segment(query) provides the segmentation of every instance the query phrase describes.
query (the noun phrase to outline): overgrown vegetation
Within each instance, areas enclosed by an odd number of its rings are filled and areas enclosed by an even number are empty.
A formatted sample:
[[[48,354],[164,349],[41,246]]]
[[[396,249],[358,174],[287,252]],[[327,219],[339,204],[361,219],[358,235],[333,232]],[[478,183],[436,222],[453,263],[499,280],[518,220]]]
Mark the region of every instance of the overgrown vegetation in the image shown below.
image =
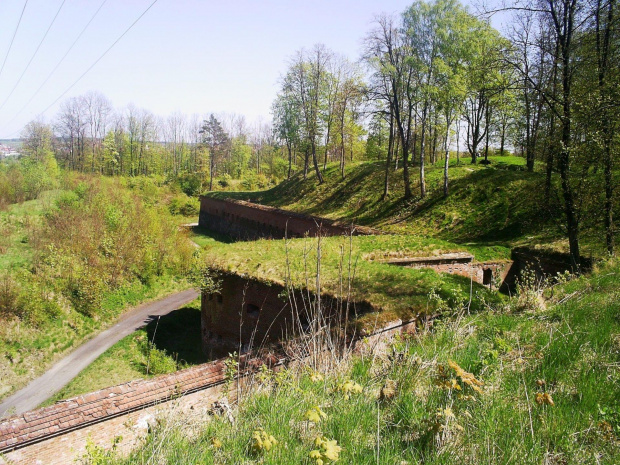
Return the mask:
[[[0,361],[0,396],[5,396],[39,373],[68,349],[78,344],[95,331],[106,326],[128,307],[190,285],[183,279],[195,250],[178,224],[186,220],[171,213],[173,201],[182,194],[172,192],[169,187],[150,178],[118,179],[99,178],[67,172],[53,174],[43,171],[38,174],[41,185],[55,185],[59,187],[23,204],[12,204],[0,212],[0,227],[4,231],[0,252],[0,353],[4,354]],[[27,162],[20,161],[7,165],[20,167]],[[19,178],[13,185],[20,186]]]
[[[427,239],[416,236],[386,236],[323,237],[318,245],[315,239],[267,240],[229,244],[215,243],[205,246],[204,259],[213,270],[245,276],[269,283],[275,283],[298,289],[306,288],[313,292],[325,293],[331,296],[369,304],[376,311],[356,319],[359,326],[367,331],[395,319],[409,320],[418,316],[434,314],[442,308],[441,302],[448,302],[453,309],[471,301],[472,309],[480,309],[488,302],[501,300],[499,296],[482,285],[473,282],[473,291],[476,295],[471,295],[472,284],[469,278],[445,273],[438,273],[430,269],[416,269],[385,264],[379,261],[385,258],[426,256],[459,251],[470,252],[480,260],[509,258],[509,249],[502,247],[473,247],[461,246],[437,239]],[[320,289],[316,289],[316,277],[311,273],[320,268]],[[437,299],[428,299],[431,293],[437,294]],[[343,280],[343,274],[350,276]],[[351,266],[350,275],[347,270]]]
[[[156,461],[168,463],[331,463],[337,460],[343,463],[525,463],[617,463],[620,458],[620,394],[618,390],[620,354],[617,302],[620,295],[620,266],[612,261],[591,274],[545,290],[545,306],[520,307],[503,303],[485,312],[439,321],[415,334],[394,339],[385,353],[374,353],[364,346],[359,354],[344,358],[336,369],[314,371],[304,367],[274,372],[263,370],[253,379],[252,390],[244,393],[233,411],[233,425],[225,415],[206,418],[171,415],[149,434],[144,444],[125,459],[110,453],[95,463],[141,464]]]

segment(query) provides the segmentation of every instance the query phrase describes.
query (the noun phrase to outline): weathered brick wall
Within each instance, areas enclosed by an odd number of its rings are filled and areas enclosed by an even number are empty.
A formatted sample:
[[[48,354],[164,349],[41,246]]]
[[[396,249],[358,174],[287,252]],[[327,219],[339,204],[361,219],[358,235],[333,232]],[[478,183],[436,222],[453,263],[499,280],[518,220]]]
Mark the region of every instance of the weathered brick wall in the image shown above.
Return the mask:
[[[454,274],[470,278],[475,282],[494,288],[498,288],[502,287],[513,271],[513,261],[508,260],[504,261],[476,262],[471,254],[461,253],[453,253],[436,256],[404,258],[381,260],[382,262],[390,264],[415,268],[431,268],[438,272]]]
[[[501,287],[509,273],[513,265],[513,261],[505,261],[501,262],[483,262],[440,264],[430,266],[438,272],[443,272],[462,276],[473,279],[474,282],[494,288]]]
[[[117,437],[116,450],[126,454],[142,442],[150,428],[162,421],[168,421],[183,426],[190,424],[200,425],[206,421],[214,401],[222,399],[224,374],[223,361],[213,362],[148,380],[138,380],[60,402],[52,406],[36,410],[0,421],[0,465],[63,465],[73,463],[87,452],[87,443],[105,449],[111,449]],[[394,335],[415,332],[415,322],[403,322],[399,320],[389,323],[368,337],[354,341],[352,345],[356,351],[373,351],[385,346]],[[290,361],[279,353],[268,353],[258,357],[241,357],[238,383],[243,393],[252,388],[251,378],[246,376],[257,371],[263,363],[275,369]],[[234,401],[237,384],[233,384],[227,396]],[[290,360],[293,366],[303,363],[303,359]]]
[[[217,232],[245,240],[251,240],[266,237],[276,238],[293,237],[302,237],[307,234],[311,236],[316,236],[320,229],[322,236],[329,236],[346,234],[363,235],[380,234],[380,231],[370,228],[339,223],[328,219],[292,212],[248,202],[228,199],[218,199],[202,195],[199,219],[199,225]]]
[[[283,286],[275,283],[269,284],[231,274],[220,274],[220,292],[212,294],[203,293],[201,301],[201,323],[203,351],[209,358],[223,357],[235,351],[253,349],[296,336],[308,329],[308,323],[311,319],[308,313],[310,306],[308,292],[295,291],[292,306]],[[338,314],[338,301],[329,295],[321,295],[323,318],[330,318]],[[372,310],[370,304],[363,302],[352,302],[351,312],[361,314]]]
[[[123,436],[117,447],[121,450],[128,450],[144,437],[150,424],[172,411],[176,414],[190,410],[194,413],[205,414],[205,410],[220,394],[221,386],[225,379],[224,362],[220,360],[148,380],[138,380],[63,401],[51,406],[11,417],[0,422],[0,464],[66,464],[83,455],[89,441],[98,446],[110,448],[115,437]],[[272,355],[267,355],[260,357],[241,357],[240,378],[254,372],[263,364],[273,367],[282,363],[283,359]]]

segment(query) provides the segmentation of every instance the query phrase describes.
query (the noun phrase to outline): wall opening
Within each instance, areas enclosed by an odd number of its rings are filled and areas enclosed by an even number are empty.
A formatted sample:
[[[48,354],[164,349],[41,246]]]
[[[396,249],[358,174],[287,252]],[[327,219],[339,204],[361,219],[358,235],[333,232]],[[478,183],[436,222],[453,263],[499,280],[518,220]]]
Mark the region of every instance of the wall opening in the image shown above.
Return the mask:
[[[260,313],[260,307],[254,304],[250,303],[246,304],[246,313],[248,317],[253,318],[258,318],[258,317]]]
[[[492,285],[493,275],[493,271],[489,268],[485,269],[483,269],[483,284],[491,286]]]

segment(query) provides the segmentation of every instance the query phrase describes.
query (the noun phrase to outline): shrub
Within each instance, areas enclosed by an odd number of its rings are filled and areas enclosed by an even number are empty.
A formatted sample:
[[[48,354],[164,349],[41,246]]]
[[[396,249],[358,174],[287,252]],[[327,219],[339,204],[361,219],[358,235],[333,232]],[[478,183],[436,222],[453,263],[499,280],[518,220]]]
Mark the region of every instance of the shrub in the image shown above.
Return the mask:
[[[82,314],[92,317],[96,315],[101,307],[104,291],[104,284],[101,279],[92,272],[80,273],[77,278],[70,281],[70,299],[75,309]]]
[[[197,174],[186,173],[178,176],[177,182],[180,188],[186,195],[191,196],[195,196],[199,194],[202,188],[202,181],[201,177]]]
[[[19,298],[21,289],[19,284],[8,274],[3,274],[0,278],[0,318],[21,317],[23,316],[23,309]]]
[[[174,215],[191,216],[198,215],[200,208],[200,203],[198,199],[189,197],[185,195],[180,195],[175,197],[170,201],[169,208],[170,213]]]
[[[227,174],[222,175],[218,181],[217,181],[219,186],[223,188],[229,187],[231,183],[232,179],[232,178],[229,174],[225,173]]]
[[[157,349],[153,344],[149,343],[147,353],[147,364],[145,368],[145,373],[156,375],[170,373],[177,370],[177,365],[174,359],[168,355],[165,349]]]

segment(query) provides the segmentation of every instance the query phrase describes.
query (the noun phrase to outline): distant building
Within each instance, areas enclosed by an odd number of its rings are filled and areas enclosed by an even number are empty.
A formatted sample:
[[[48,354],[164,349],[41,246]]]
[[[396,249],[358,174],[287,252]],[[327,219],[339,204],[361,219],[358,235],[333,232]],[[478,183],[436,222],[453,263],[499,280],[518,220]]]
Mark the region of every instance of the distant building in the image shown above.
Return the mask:
[[[19,152],[14,149],[15,148],[0,143],[0,159],[1,159],[12,156],[18,156]]]

